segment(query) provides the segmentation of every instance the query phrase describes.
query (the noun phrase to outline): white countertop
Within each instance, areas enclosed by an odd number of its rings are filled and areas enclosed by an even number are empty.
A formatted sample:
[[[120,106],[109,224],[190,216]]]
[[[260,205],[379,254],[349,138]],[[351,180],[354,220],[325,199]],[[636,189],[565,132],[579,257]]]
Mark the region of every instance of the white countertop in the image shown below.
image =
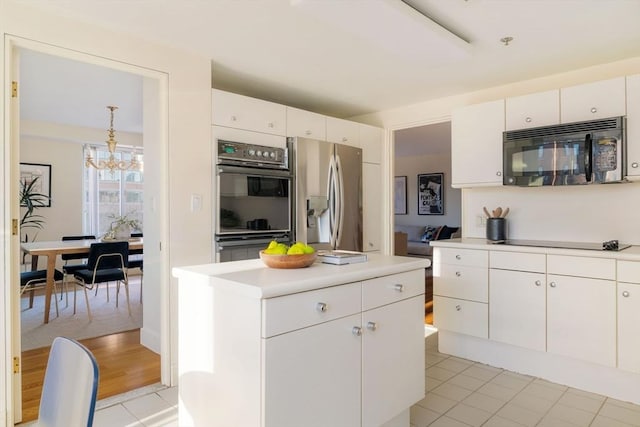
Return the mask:
[[[499,244],[489,243],[486,239],[478,238],[459,238],[455,239],[433,241],[429,244],[434,247],[477,249],[497,251],[523,252],[528,253],[540,253],[562,255],[604,258],[620,260],[640,261],[640,246],[632,246],[621,251],[616,251],[573,249],[545,247],[524,246]]]
[[[318,261],[307,268],[295,269],[275,269],[266,267],[260,259],[180,267],[173,268],[172,272],[175,277],[181,279],[180,286],[189,279],[201,279],[206,276],[212,285],[256,298],[269,298],[374,278],[429,267],[431,263],[430,259],[381,255],[368,253],[368,262],[343,265],[335,265],[325,264]]]

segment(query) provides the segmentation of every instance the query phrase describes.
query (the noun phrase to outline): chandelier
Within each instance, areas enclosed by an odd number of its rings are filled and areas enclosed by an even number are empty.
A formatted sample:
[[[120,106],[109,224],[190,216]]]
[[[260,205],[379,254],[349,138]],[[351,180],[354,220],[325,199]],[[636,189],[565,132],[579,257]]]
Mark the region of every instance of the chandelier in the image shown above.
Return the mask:
[[[117,142],[115,139],[115,132],[113,127],[114,111],[119,108],[116,106],[107,106],[106,108],[110,110],[110,127],[108,130],[108,140],[106,141],[109,153],[109,158],[106,160],[100,160],[96,163],[91,155],[91,151],[88,151],[85,163],[86,167],[94,167],[95,169],[102,170],[108,169],[112,173],[117,170],[140,170],[142,165],[133,154],[130,162],[116,159],[115,154]]]

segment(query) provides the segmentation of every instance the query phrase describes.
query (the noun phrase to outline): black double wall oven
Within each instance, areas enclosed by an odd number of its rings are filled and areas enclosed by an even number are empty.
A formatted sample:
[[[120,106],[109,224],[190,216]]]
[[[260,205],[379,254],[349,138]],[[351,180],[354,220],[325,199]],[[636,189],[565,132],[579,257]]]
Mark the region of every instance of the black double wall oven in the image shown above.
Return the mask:
[[[290,162],[290,151],[288,147],[272,147],[217,139],[217,214],[215,222],[215,248],[216,262],[222,262],[258,258],[260,250],[265,248],[272,239],[290,245],[293,234],[293,208],[295,191],[293,185],[293,174]]]

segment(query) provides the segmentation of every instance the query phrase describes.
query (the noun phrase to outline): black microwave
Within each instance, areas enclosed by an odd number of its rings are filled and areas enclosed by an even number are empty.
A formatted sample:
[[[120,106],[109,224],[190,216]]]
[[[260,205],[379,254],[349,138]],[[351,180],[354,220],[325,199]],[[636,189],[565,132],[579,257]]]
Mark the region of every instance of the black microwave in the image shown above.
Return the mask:
[[[289,187],[290,179],[286,178],[257,176],[247,176],[247,195],[257,197],[288,197],[289,193]]]
[[[503,133],[503,184],[517,186],[575,185],[599,183],[620,182],[624,181],[626,176],[625,117],[612,118],[509,131]]]

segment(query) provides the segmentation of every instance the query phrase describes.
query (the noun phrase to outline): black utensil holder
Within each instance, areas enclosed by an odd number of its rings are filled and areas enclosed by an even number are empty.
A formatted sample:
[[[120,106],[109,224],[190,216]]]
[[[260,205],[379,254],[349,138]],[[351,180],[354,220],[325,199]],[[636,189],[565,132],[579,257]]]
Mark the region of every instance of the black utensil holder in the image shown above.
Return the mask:
[[[488,218],[486,225],[486,239],[493,243],[500,243],[506,240],[506,218]]]

